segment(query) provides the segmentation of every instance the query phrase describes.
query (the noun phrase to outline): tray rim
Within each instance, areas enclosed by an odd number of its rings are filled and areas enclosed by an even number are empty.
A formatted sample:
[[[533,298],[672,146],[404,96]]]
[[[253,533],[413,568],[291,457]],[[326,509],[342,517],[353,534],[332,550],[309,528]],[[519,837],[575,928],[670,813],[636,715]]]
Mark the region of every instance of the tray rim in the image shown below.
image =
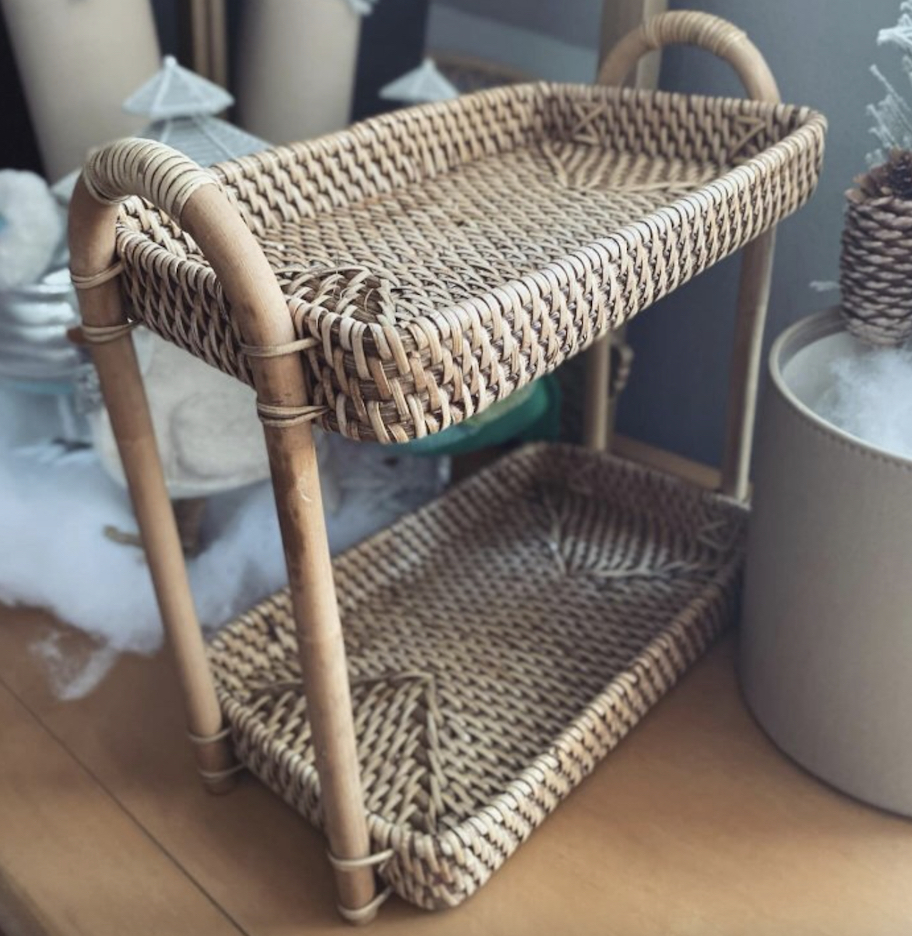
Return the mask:
[[[334,147],[354,149],[375,139],[379,129],[404,125],[410,118],[442,116],[457,107],[515,92],[552,96],[562,90],[605,92],[607,99],[629,99],[672,104],[679,101],[713,102],[760,113],[793,111],[802,123],[777,142],[687,194],[622,226],[535,271],[450,306],[434,309],[425,316],[444,337],[456,321],[461,329],[470,330],[476,318],[485,326],[491,319],[491,308],[499,305],[499,293],[506,291],[536,294],[541,279],[553,278],[565,295],[578,266],[615,267],[628,245],[646,237],[666,236],[674,226],[673,213],[692,219],[699,214],[698,204],[708,202],[715,208],[746,188],[752,173],[768,176],[774,171],[767,163],[776,161],[779,170],[805,147],[821,146],[815,175],[818,179],[827,121],[823,114],[809,106],[755,101],[745,98],[637,89],[581,83],[540,81],[477,91],[449,101],[423,104],[371,117],[350,127],[309,140],[272,147],[257,154],[219,163],[209,168],[230,192],[234,182],[265,163],[296,162],[301,156]],[[121,238],[139,239],[151,256],[165,257],[192,273],[195,281],[209,284],[208,295],[217,295],[218,281],[209,264],[183,257],[154,242],[145,232],[125,227],[118,216],[118,254],[130,265],[121,248]],[[323,309],[303,316],[311,336],[328,344],[328,337],[347,317]],[[351,330],[382,338],[384,327],[375,322],[353,322]],[[779,221],[774,217],[714,261],[723,259]],[[648,307],[657,296],[610,323],[615,328]],[[290,315],[304,305],[300,299],[286,294]],[[414,338],[408,328],[397,324],[395,331],[407,343]],[[135,195],[123,203],[121,215],[143,201]],[[693,270],[681,283],[702,272],[702,268]],[[459,172],[458,166],[445,173]],[[408,184],[417,186],[423,179]]]

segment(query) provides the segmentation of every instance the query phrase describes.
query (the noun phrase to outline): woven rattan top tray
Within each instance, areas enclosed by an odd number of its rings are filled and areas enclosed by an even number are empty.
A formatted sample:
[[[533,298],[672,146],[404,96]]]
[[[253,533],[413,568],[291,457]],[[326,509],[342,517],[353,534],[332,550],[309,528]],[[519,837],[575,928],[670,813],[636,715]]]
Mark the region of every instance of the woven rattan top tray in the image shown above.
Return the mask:
[[[353,438],[399,441],[447,428],[539,376],[801,206],[814,190],[821,164],[825,120],[807,108],[591,86],[532,84],[494,90],[383,116],[313,142],[282,147],[216,167],[215,171],[264,248],[285,293],[299,337],[314,339],[305,351],[312,403],[326,407],[320,423]],[[125,263],[123,282],[134,317],[229,374],[250,381],[249,370],[218,281],[192,240],[160,212],[135,197],[125,204],[117,248]]]

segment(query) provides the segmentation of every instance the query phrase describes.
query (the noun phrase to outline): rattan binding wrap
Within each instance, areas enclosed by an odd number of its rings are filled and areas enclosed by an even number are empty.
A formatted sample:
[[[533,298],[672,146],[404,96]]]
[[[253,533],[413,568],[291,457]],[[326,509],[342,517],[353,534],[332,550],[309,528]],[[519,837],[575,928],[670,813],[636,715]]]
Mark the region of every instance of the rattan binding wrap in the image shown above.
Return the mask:
[[[912,201],[891,195],[866,198],[857,190],[849,191],[843,232],[840,266],[841,312],[847,328],[853,335],[871,344],[882,345],[900,345],[912,336]]]
[[[373,119],[340,134],[247,157],[213,169],[262,245],[280,281],[299,337],[317,339],[305,353],[312,405],[325,407],[319,423],[352,438],[395,442],[434,432],[463,420],[556,366],[719,259],[731,253],[804,203],[816,184],[822,156],[824,119],[806,109],[760,103],[585,86],[536,84],[497,89]],[[251,374],[219,283],[192,240],[165,214],[136,198],[127,201],[119,226],[118,251],[125,261],[124,286],[131,312],[159,334],[248,383]]]
[[[428,909],[454,905],[477,890],[699,656],[732,615],[740,573],[746,508],[658,472],[569,446],[532,446],[516,453],[337,559],[334,569],[348,656],[363,781],[374,852],[393,851],[379,873],[403,898]],[[312,822],[321,824],[318,782],[302,690],[289,597],[282,591],[227,626],[210,644],[210,659],[238,755],[260,778]]]

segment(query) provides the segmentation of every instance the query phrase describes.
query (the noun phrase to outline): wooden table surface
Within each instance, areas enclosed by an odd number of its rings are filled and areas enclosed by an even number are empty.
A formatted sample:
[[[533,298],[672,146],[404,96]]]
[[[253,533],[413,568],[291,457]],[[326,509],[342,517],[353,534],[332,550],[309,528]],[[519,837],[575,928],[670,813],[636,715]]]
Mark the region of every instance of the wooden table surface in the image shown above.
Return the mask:
[[[818,783],[774,750],[740,701],[734,671],[734,640],[730,636],[718,644],[476,896],[454,911],[428,915],[395,899],[384,907],[372,931],[380,934],[520,936],[526,934],[681,936],[815,934],[830,936],[908,936],[912,931],[912,823],[863,806]],[[62,632],[66,651],[80,654],[86,642],[37,612],[0,608],[0,927],[8,936],[52,934],[192,936],[318,934],[346,931],[334,914],[331,882],[320,839],[295,813],[248,776],[226,797],[209,797],[195,781],[176,685],[165,657],[124,656],[94,694],[77,702],[59,702],[49,687],[46,669],[30,647],[50,632]]]

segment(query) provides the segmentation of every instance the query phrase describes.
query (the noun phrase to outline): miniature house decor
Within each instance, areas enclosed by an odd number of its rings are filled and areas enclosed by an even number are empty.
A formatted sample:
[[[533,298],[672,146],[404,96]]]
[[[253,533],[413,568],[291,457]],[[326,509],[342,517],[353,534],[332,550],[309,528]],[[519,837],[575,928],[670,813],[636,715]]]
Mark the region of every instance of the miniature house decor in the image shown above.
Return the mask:
[[[126,112],[147,117],[152,121],[136,135],[164,143],[178,150],[203,166],[260,151],[268,146],[266,142],[215,116],[234,104],[234,98],[221,87],[179,65],[172,56],[165,56],[161,70],[124,101],[123,108]]]
[[[72,201],[72,268],[83,316],[143,533],[154,583],[184,686],[189,730],[204,784],[225,791],[238,770],[247,769],[325,832],[341,915],[353,922],[369,921],[390,892],[428,909],[452,907],[475,892],[688,669],[733,615],[741,572],[755,379],[774,226],[810,199],[821,167],[825,120],[811,109],[779,104],[775,81],[759,52],[740,30],[708,14],[677,12],[654,18],[619,43],[594,86],[537,83],[500,88],[382,115],[339,133],[204,170],[159,142],[133,140],[111,145],[90,158]],[[522,447],[331,563],[327,547],[312,427],[391,445],[444,431],[518,392],[717,261],[746,246],[732,389],[726,463],[716,492],[594,450],[556,445]],[[256,391],[283,533],[290,586],[234,620],[206,646],[197,625],[129,334],[139,322]],[[753,99],[736,100],[632,91],[620,86],[643,53],[674,42],[712,49],[736,68]]]

